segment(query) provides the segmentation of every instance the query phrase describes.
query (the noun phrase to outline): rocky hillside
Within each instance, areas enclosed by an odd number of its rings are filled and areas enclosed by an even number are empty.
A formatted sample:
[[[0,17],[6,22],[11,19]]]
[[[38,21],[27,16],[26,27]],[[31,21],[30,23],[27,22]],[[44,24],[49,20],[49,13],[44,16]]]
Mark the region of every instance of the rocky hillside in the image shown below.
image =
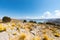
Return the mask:
[[[18,22],[13,21],[13,22],[4,23],[0,23],[0,40],[60,40],[60,29],[57,28],[58,26],[47,24],[40,24],[29,22],[22,22],[16,21]]]
[[[55,23],[53,24],[60,25],[60,18],[56,19],[49,19],[45,22]]]

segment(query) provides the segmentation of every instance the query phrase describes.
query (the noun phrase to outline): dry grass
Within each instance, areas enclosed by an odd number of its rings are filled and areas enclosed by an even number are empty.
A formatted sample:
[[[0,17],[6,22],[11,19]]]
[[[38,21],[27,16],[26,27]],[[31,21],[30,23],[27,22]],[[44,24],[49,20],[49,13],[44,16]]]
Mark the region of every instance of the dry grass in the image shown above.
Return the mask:
[[[56,38],[58,40],[60,40],[60,32],[57,30],[60,30],[60,29],[56,28],[54,25],[44,24],[31,23],[27,22],[25,23],[21,22],[23,21],[12,19],[12,21],[8,23],[2,23],[1,21],[0,26],[0,31],[3,31],[4,32],[3,30],[7,29],[6,30],[5,32],[8,33],[9,35],[9,39],[12,40],[56,40],[53,38]],[[2,37],[3,37],[3,36],[2,35]],[[56,37],[57,35],[57,38]],[[0,38],[0,40],[1,40],[1,39]]]

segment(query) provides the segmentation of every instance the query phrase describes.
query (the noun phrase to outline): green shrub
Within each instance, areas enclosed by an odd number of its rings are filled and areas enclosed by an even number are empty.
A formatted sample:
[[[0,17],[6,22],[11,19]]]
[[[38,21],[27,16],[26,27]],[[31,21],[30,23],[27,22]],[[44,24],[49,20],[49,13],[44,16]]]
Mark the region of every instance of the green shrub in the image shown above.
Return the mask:
[[[37,23],[35,20],[33,23]]]
[[[38,22],[38,24],[44,24],[42,22]]]
[[[32,23],[36,23],[36,21],[31,20],[28,22]]]
[[[46,24],[55,25],[55,23],[47,22],[46,23]]]
[[[5,15],[2,19],[2,22],[10,22],[11,20],[11,18],[6,16]]]
[[[28,21],[24,20],[23,19],[23,23]]]

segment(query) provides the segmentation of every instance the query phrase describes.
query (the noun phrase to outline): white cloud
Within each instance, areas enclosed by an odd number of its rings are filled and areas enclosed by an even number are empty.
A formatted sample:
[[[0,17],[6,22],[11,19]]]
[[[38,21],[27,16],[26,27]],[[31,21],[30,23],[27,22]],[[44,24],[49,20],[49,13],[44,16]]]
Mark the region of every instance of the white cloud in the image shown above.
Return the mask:
[[[60,18],[60,10],[55,10],[55,16],[58,18]]]
[[[56,10],[52,12],[48,11],[44,12],[41,16],[34,16],[36,17],[31,16],[21,17],[21,19],[45,19],[56,18],[60,18],[60,10]]]
[[[51,13],[48,11],[44,13],[41,17],[41,18],[45,18],[43,19],[47,18],[51,18]]]
[[[21,19],[40,19],[40,17],[38,16],[33,16],[35,17],[29,16],[24,16],[26,17],[21,17]]]
[[[55,18],[60,18],[60,10],[56,10],[52,12],[48,11],[44,13],[41,17],[42,19],[46,19]]]

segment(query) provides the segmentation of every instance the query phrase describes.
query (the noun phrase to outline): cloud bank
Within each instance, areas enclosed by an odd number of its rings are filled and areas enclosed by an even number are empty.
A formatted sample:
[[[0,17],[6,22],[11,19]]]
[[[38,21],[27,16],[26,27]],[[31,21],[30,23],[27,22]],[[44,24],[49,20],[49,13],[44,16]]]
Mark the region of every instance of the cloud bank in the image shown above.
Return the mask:
[[[44,19],[56,18],[60,18],[60,10],[56,10],[52,12],[48,11],[44,12],[44,14],[40,17]]]
[[[44,12],[41,16],[31,17],[27,16],[22,18],[25,19],[47,19],[56,18],[60,18],[60,10],[56,10],[52,12],[48,11]]]

